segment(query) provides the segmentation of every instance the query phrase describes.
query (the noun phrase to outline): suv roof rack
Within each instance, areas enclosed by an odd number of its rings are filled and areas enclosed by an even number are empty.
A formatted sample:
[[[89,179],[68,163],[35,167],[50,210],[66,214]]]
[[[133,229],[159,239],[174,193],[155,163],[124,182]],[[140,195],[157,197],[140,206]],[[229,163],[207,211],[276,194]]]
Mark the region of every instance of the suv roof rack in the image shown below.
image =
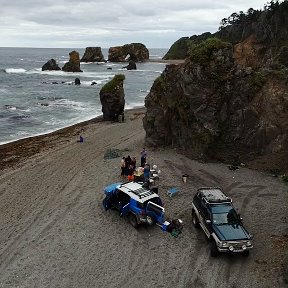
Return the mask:
[[[202,187],[197,190],[200,192],[202,196],[204,201],[208,204],[215,204],[232,203],[232,199],[224,194],[220,187]]]

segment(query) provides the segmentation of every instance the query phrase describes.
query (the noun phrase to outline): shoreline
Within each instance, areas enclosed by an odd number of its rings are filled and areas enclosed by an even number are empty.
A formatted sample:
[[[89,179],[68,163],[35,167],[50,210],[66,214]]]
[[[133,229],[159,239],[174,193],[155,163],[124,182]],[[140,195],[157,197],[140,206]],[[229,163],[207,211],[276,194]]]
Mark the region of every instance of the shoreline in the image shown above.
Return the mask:
[[[98,123],[115,123],[112,121],[103,121],[103,116],[101,115],[88,120],[74,124],[73,125],[58,129],[52,132],[34,136],[32,136],[7,143],[0,145],[0,172],[8,168],[18,164],[23,160],[36,155],[43,151],[45,151],[54,147],[60,143],[70,142],[74,136],[74,138],[85,132],[85,131],[93,126]],[[133,114],[145,114],[145,107],[143,106],[133,108],[124,110],[126,118]]]

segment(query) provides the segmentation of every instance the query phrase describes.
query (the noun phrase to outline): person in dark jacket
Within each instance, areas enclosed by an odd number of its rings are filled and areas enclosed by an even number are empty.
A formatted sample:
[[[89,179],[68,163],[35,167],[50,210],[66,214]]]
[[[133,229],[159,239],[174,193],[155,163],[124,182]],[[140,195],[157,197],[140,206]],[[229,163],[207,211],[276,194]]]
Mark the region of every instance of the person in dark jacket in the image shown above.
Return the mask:
[[[143,148],[143,150],[141,152],[141,167],[145,167],[144,166],[146,162],[147,156],[147,152],[145,148]]]

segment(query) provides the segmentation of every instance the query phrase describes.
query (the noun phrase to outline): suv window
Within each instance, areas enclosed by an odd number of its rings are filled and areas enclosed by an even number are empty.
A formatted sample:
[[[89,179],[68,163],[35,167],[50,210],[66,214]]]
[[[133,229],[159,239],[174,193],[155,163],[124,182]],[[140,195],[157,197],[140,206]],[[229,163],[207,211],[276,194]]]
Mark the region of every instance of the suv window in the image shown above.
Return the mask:
[[[130,202],[130,198],[129,195],[128,195],[125,193],[119,190],[116,191],[117,199],[117,200],[123,204],[124,205]]]
[[[239,218],[235,210],[231,208],[229,212],[221,213],[217,213],[213,214],[213,223],[217,225],[228,224],[235,224],[239,223]]]
[[[147,200],[144,202],[143,203],[137,202],[137,207],[141,209],[145,209],[147,205],[148,202],[152,202],[160,206],[162,206],[162,201],[161,203],[160,197],[157,197]]]

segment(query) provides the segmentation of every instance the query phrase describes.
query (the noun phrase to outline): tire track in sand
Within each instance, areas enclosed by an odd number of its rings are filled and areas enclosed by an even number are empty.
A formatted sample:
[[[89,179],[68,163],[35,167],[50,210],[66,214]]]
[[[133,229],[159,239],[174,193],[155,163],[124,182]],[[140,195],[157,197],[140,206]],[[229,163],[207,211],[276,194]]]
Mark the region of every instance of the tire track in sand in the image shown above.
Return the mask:
[[[17,254],[17,248],[20,243],[27,243],[25,239],[27,238],[26,234],[30,230],[32,226],[40,227],[38,231],[34,232],[35,237],[31,240],[36,240],[40,238],[44,232],[49,229],[60,219],[65,215],[70,208],[68,206],[63,210],[58,208],[61,206],[60,201],[58,203],[57,198],[60,198],[61,192],[62,192],[69,188],[69,186],[73,186],[81,180],[77,177],[75,177],[77,173],[70,177],[68,182],[64,185],[54,195],[56,197],[50,197],[50,198],[31,220],[32,220],[21,232],[14,237],[12,241],[3,251],[0,256],[0,271],[6,268],[15,258]],[[54,215],[49,217],[49,221],[42,225],[43,221],[48,213],[46,211],[52,206],[55,213],[60,211],[59,215],[54,213]],[[81,196],[81,192],[77,192],[78,188],[70,191],[76,191],[75,195],[70,195],[73,202],[78,201]],[[22,249],[24,248],[22,245]],[[51,204],[54,203],[55,205]]]

